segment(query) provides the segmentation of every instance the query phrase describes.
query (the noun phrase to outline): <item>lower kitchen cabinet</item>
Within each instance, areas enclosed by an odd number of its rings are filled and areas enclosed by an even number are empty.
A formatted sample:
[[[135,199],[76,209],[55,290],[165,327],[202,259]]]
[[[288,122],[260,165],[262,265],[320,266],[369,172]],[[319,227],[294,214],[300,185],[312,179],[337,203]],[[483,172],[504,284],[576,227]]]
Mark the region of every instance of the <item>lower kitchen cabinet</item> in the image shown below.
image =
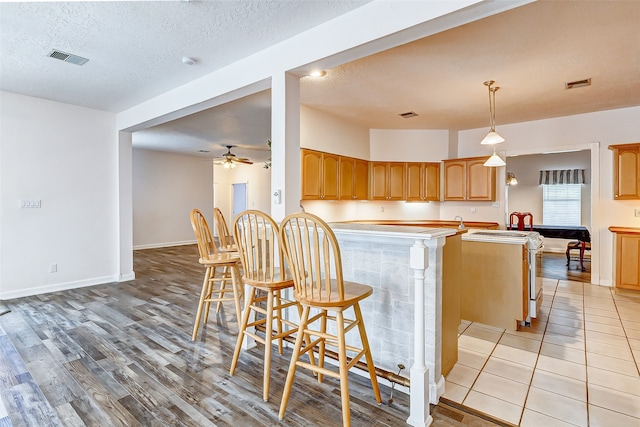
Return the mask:
[[[640,291],[640,228],[622,227],[609,227],[609,230],[615,233],[615,287],[623,289]]]
[[[471,241],[462,241],[462,262],[461,319],[506,329],[517,330],[521,321],[526,321],[528,314],[529,291],[528,286],[528,250],[526,245]]]
[[[462,247],[461,234],[457,234],[446,238],[446,243],[443,249],[442,284],[442,347],[441,352],[442,368],[442,375],[446,376],[458,360],[458,330],[461,320],[461,287]]]

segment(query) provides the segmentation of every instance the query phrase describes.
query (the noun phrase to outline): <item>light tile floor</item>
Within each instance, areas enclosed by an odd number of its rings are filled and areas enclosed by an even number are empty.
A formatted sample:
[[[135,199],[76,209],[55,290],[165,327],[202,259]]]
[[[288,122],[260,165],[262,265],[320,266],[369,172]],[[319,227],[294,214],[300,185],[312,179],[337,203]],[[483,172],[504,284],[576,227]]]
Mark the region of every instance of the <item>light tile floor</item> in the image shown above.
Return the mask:
[[[578,426],[583,427],[640,427],[640,299],[614,294],[611,288],[564,280],[544,279],[542,309],[530,326],[514,331],[463,321],[459,330],[459,360],[446,377],[445,398],[515,425],[526,427]]]

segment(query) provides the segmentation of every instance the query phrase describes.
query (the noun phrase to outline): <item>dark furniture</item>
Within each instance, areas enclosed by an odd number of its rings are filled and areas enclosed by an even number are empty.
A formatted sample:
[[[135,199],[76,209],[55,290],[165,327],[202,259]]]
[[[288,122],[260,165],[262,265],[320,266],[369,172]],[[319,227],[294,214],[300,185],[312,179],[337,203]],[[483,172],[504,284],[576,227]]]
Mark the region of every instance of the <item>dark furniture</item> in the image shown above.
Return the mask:
[[[583,271],[586,271],[583,264],[584,252],[586,248],[586,243],[590,243],[590,234],[588,229],[583,226],[564,226],[542,225],[534,225],[533,230],[548,238],[557,238],[575,240],[579,241],[580,247],[580,266]]]

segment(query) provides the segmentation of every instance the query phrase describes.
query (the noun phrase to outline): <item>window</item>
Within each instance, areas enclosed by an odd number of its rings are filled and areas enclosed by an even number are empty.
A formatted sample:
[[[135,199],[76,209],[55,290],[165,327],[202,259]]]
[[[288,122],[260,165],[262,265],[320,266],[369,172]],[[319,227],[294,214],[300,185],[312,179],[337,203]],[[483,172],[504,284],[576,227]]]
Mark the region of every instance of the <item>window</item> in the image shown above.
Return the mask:
[[[542,185],[543,189],[543,225],[581,226],[581,184],[563,184],[561,185]]]

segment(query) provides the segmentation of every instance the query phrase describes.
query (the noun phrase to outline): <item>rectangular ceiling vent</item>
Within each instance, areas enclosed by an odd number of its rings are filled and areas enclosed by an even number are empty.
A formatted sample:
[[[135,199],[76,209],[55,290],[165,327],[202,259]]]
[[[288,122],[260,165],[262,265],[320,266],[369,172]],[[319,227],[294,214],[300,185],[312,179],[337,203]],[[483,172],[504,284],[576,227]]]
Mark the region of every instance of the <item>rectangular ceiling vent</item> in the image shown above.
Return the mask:
[[[586,78],[588,79],[579,80],[565,83],[565,87],[566,89],[570,89],[588,86],[592,85],[591,84],[591,78]]]
[[[412,111],[399,114],[402,117],[406,119],[418,116],[418,114]]]
[[[57,59],[80,66],[85,64],[89,59],[81,57],[77,55],[72,54],[63,52],[55,49],[52,49],[50,53],[46,56]]]

